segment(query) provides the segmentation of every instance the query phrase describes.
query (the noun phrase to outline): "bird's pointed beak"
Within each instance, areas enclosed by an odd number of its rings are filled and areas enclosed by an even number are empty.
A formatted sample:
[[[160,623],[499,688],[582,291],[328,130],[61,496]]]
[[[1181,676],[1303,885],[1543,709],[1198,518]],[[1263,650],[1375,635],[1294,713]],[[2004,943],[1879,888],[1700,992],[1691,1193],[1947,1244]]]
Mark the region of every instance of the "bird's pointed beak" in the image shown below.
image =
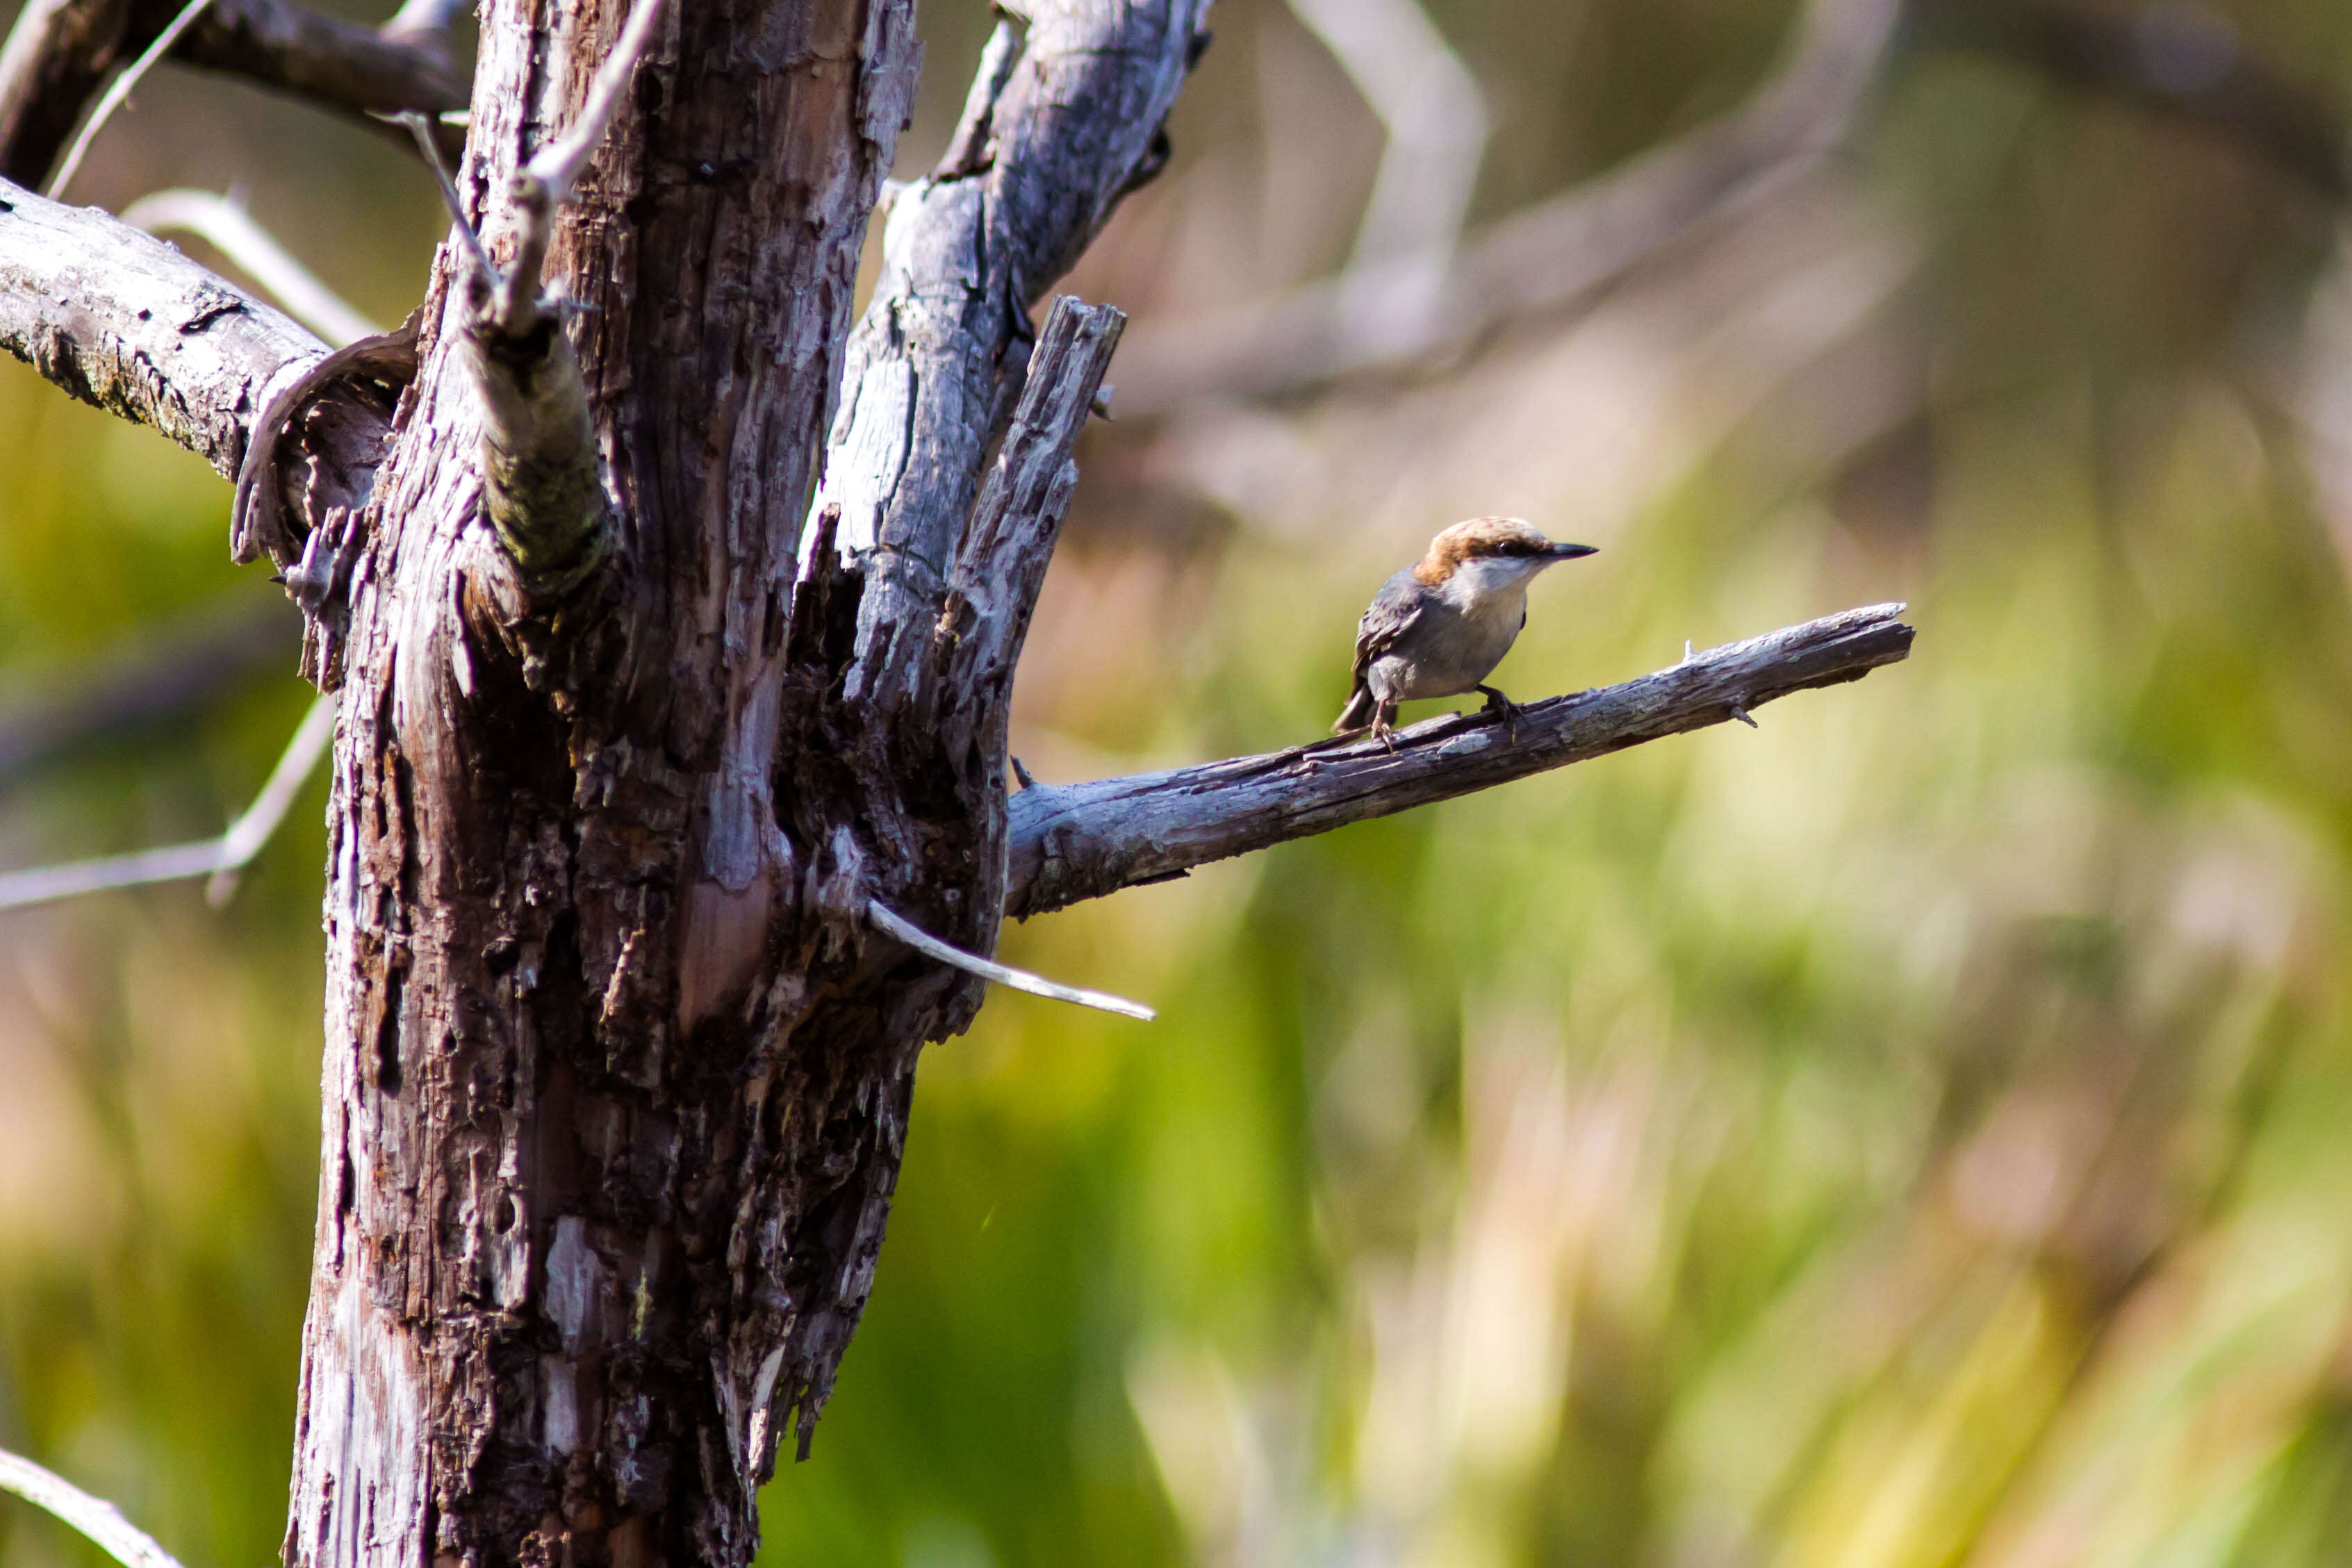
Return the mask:
[[[1549,559],[1557,561],[1570,559],[1598,553],[1597,547],[1572,543],[1553,543],[1548,552]]]

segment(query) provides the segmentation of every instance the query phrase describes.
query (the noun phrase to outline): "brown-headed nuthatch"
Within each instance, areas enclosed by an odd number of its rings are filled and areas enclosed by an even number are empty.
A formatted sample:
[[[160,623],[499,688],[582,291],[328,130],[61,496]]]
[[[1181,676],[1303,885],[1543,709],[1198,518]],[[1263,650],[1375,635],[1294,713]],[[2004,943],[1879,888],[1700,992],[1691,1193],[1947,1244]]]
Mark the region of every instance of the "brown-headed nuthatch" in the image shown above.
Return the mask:
[[[1335,734],[1370,725],[1374,737],[1393,748],[1392,726],[1399,701],[1481,693],[1508,725],[1517,709],[1500,691],[1483,684],[1525,625],[1527,586],[1535,576],[1559,561],[1595,553],[1595,546],[1553,542],[1530,524],[1517,518],[1483,517],[1458,523],[1435,535],[1423,559],[1397,572],[1383,586],[1359,623],[1350,698],[1334,727]]]

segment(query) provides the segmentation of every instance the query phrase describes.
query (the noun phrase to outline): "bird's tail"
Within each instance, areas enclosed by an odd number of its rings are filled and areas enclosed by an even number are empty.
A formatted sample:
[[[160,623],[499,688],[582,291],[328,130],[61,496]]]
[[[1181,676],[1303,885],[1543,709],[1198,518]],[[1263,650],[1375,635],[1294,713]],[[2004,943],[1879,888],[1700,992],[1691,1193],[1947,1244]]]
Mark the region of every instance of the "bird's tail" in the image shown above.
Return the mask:
[[[1332,727],[1332,733],[1336,734],[1366,727],[1372,722],[1376,709],[1375,698],[1367,685],[1360,685],[1355,687],[1346,706]]]

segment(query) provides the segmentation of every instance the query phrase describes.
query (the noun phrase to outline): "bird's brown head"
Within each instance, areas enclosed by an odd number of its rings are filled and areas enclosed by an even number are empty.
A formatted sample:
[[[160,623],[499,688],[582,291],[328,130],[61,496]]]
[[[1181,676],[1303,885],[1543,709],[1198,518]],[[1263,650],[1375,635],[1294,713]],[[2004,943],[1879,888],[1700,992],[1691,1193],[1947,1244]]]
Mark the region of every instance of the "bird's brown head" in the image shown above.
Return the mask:
[[[1466,562],[1493,559],[1525,562],[1529,574],[1557,561],[1596,553],[1596,547],[1551,541],[1540,529],[1519,518],[1484,516],[1457,523],[1435,535],[1425,556],[1413,569],[1413,577],[1430,588],[1444,583]]]

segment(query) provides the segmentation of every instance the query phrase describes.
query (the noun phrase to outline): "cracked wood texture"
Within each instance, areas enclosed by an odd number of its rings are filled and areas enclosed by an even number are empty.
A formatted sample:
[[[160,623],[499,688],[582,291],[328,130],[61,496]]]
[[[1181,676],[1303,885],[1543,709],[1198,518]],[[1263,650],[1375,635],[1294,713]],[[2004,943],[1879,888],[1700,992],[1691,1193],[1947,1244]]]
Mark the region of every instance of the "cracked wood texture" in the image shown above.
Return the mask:
[[[327,896],[328,997],[320,1197],[287,1552],[289,1564],[747,1562],[756,1547],[755,1494],[788,1431],[804,1451],[872,1283],[921,1044],[967,1028],[982,987],[866,928],[872,898],[963,946],[992,946],[1004,883],[1003,712],[1013,659],[1075,477],[1069,458],[1118,335],[1118,312],[1058,304],[1030,356],[989,355],[982,394],[925,417],[970,427],[926,434],[969,469],[941,491],[935,525],[991,551],[889,632],[891,712],[849,687],[877,576],[820,508],[816,548],[802,549],[842,372],[860,240],[910,101],[917,62],[909,0],[672,0],[618,120],[558,216],[545,277],[591,309],[564,313],[614,508],[610,562],[557,604],[529,592],[482,510],[478,386],[464,340],[459,251],[445,245],[421,319],[418,372],[336,583],[334,649],[315,666],[341,690]],[[516,242],[506,183],[535,148],[567,128],[625,16],[622,0],[561,8],[489,0],[460,193],[498,255]],[[1117,190],[1149,172],[1148,139],[1101,140],[1086,119],[1018,134],[1078,191]],[[1144,8],[1094,0],[1095,38],[1129,73],[1180,81],[1195,46]],[[1098,220],[1095,221],[1022,254],[1066,266]],[[1059,124],[1050,91],[1024,110]]]
[[[1451,715],[1397,732],[1394,752],[1368,738],[1333,741],[1185,768],[1065,787],[1032,786],[1013,798],[1008,914],[1024,918],[1130,886],[1181,876],[1192,867],[1457,796],[1686,730],[1721,723],[1795,691],[1851,681],[1907,656],[1915,633],[1896,603],[1858,609],[1697,653],[1671,668],[1616,685],[1523,705],[1510,729],[1486,714]]]
[[[840,365],[864,225],[909,105],[917,60],[908,0],[685,0],[672,6],[630,101],[559,221],[548,278],[595,309],[571,319],[629,559],[550,618],[525,619],[512,570],[479,513],[479,423],[446,247],[427,304],[421,362],[351,577],[327,903],[329,997],[321,1196],[287,1552],[291,1563],[748,1561],[757,1541],[753,1500],[787,1408],[813,1420],[866,1294],[903,1128],[906,1071],[928,1019],[910,995],[905,1031],[846,958],[821,977],[803,963],[794,913],[813,854],[784,838],[776,806],[782,656],[794,551]],[[484,213],[530,150],[568,125],[625,15],[619,3],[551,9],[498,0],[487,6],[463,192]]]
[[[165,243],[94,209],[66,207],[0,179],[0,347],[75,397],[121,417],[148,425],[233,477],[242,458],[247,430],[273,382],[292,378],[328,352],[325,344],[289,319],[244,294]],[[384,429],[380,417],[364,423],[344,457],[352,470],[371,463]]]
[[[898,702],[893,674],[908,666],[904,639],[924,637],[950,587],[983,453],[1018,392],[1030,344],[1029,309],[1082,254],[1127,192],[1154,175],[1168,155],[1164,122],[1203,47],[1208,0],[1045,0],[1015,9],[1026,21],[1002,23],[987,47],[948,152],[933,172],[896,193],[885,227],[883,266],[874,298],[849,344],[843,407],[830,437],[831,459],[819,503],[842,507],[838,548],[864,559],[870,581],[858,628],[859,657],[850,688],[889,709]]]
[[[156,431],[201,456],[226,477],[236,475],[257,417],[279,389],[293,384],[328,356],[327,346],[288,318],[250,298],[168,245],[96,209],[66,207],[0,180],[0,346],[74,397]],[[385,448],[391,410],[376,389],[338,383],[304,407],[278,438],[278,509],[312,526],[331,513],[349,514],[365,502]]]

